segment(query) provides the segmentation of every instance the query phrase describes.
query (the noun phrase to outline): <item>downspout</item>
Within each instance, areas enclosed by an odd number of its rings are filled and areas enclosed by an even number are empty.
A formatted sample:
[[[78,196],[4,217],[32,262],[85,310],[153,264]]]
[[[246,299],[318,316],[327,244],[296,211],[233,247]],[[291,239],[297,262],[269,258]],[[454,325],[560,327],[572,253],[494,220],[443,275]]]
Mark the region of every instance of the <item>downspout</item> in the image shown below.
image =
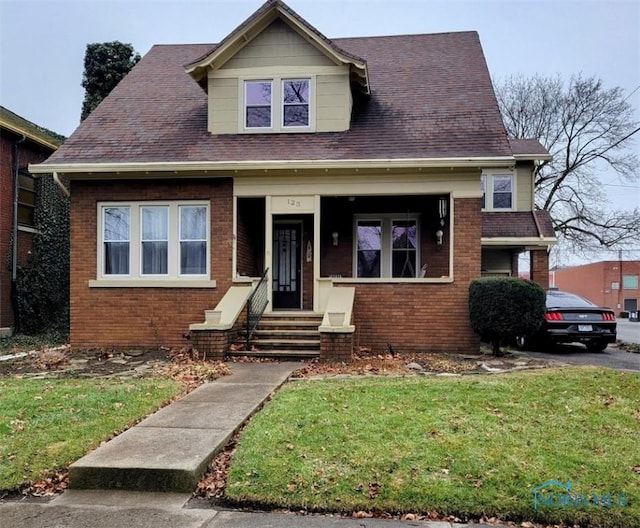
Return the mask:
[[[23,134],[22,138],[15,142],[13,146],[13,162],[14,182],[13,211],[12,234],[12,265],[11,296],[14,319],[14,333],[19,332],[18,304],[17,297],[17,277],[18,243],[18,208],[19,186],[19,145],[27,139]]]
[[[59,178],[58,174],[55,172],[53,172],[53,178],[54,182],[55,182],[66,197],[70,197],[70,191],[66,188],[64,184]]]

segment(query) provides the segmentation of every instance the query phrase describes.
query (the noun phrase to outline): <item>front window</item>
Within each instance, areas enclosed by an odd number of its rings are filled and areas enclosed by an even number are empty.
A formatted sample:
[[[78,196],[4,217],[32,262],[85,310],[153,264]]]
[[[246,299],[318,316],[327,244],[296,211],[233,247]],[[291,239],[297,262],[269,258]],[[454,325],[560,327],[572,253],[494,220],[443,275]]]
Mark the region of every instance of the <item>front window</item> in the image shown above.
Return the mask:
[[[169,242],[168,223],[168,206],[141,207],[142,221],[141,246],[142,262],[142,275],[166,275],[168,272],[168,246]]]
[[[415,215],[403,219],[399,219],[391,215],[381,215],[375,218],[364,218],[356,219],[356,277],[361,278],[417,278],[419,269],[419,242],[418,219]]]
[[[204,275],[206,271],[207,235],[207,208],[203,206],[180,206],[180,275]]]
[[[382,222],[379,220],[363,220],[357,222],[357,277],[372,278],[381,277],[382,226]]]
[[[272,125],[272,81],[247,81],[245,84],[245,126],[248,128],[270,128]]]
[[[295,80],[284,80],[282,83],[283,117],[283,127],[309,127],[309,79],[297,79]]]
[[[185,278],[204,278],[208,276],[210,256],[209,204],[204,202],[131,202],[129,203],[100,204],[100,235],[99,276],[104,278],[121,279],[150,279],[159,280]]]

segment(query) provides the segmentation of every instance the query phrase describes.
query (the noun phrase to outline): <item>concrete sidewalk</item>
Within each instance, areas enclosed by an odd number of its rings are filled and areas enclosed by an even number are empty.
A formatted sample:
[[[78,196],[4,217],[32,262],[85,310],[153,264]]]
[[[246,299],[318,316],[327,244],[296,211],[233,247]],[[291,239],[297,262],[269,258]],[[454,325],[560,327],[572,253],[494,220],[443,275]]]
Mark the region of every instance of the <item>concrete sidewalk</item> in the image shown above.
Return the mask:
[[[413,527],[428,528],[459,528],[467,526],[475,528],[491,528],[486,525],[469,525],[445,522],[381,520],[377,519],[355,519],[315,515],[302,515],[260,512],[218,511],[211,509],[192,509],[183,507],[190,498],[190,494],[112,491],[70,490],[58,498],[46,504],[0,502],[0,527],[5,528],[221,528],[407,528]]]
[[[119,489],[144,491],[191,492],[204,473],[208,464],[224,446],[234,433],[290,375],[299,363],[230,363],[232,374],[201,386],[186,396],[162,409],[71,465],[69,471],[70,487],[76,489]]]

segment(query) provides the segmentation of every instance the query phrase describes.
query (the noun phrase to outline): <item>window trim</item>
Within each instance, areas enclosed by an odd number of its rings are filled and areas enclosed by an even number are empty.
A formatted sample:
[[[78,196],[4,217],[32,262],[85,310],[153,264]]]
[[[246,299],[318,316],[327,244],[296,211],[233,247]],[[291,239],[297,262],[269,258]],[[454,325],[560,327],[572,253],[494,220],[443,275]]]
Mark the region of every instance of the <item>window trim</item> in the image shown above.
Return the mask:
[[[283,130],[308,130],[311,125],[311,110],[312,92],[311,79],[308,77],[292,78],[286,77],[288,78],[281,78],[280,81],[281,91],[280,95],[281,125]],[[284,86],[286,82],[293,82],[297,81],[306,81],[308,86],[308,99],[306,104],[307,108],[308,125],[285,125],[285,110],[286,106],[301,106],[300,103],[290,104],[285,103],[284,98]]]
[[[274,92],[275,94],[274,86],[275,84],[273,79],[248,79],[243,81],[244,91],[243,89],[242,110],[242,126],[244,130],[261,132],[273,130],[274,126]],[[251,127],[247,125],[247,110],[251,107],[263,107],[267,105],[250,105],[247,100],[247,92],[248,86],[253,83],[269,83],[271,89],[269,106],[270,112],[270,124],[266,127]]]
[[[211,204],[209,200],[156,200],[152,201],[101,201],[97,203],[97,226],[96,281],[89,281],[89,287],[155,286],[160,287],[177,287],[193,284],[193,287],[215,287],[215,281],[211,281],[211,255],[212,250],[211,227]],[[206,208],[206,272],[202,274],[180,274],[180,206],[200,206]],[[152,206],[164,206],[168,208],[168,254],[167,275],[142,274],[142,208]],[[104,231],[104,211],[110,207],[128,207],[130,211],[129,240],[129,274],[105,274]]]
[[[622,274],[622,290],[626,290],[630,291],[634,290],[638,290],[640,285],[639,276],[636,274]],[[636,286],[628,286],[629,281],[633,282]]]
[[[512,211],[516,210],[516,180],[514,170],[486,170],[482,172],[480,186],[482,193],[482,211],[494,211],[498,212],[505,211]],[[509,177],[511,184],[511,207],[494,207],[495,193],[495,180],[501,177]]]
[[[373,213],[369,214],[357,214],[353,216],[353,269],[352,274],[354,279],[358,281],[369,281],[373,282],[390,281],[403,281],[424,280],[418,276],[421,269],[421,215],[418,213],[384,213],[378,214]],[[416,238],[417,242],[416,257],[415,277],[392,277],[393,265],[392,228],[395,221],[403,222],[408,221],[416,221]],[[358,235],[357,230],[359,221],[381,221],[382,231],[380,273],[380,277],[358,277]]]
[[[238,77],[238,113],[239,117],[238,124],[238,133],[252,134],[285,133],[304,133],[315,132],[316,126],[315,112],[316,104],[316,75],[270,75],[266,77]],[[304,80],[308,81],[309,91],[308,112],[310,123],[306,126],[284,126],[284,110],[283,91],[284,81],[300,81]],[[247,94],[246,89],[248,84],[254,82],[271,82],[271,127],[246,127]]]
[[[37,197],[36,178],[25,168],[21,168],[18,172],[18,226],[29,229],[35,229],[35,212],[37,205]],[[21,216],[20,211],[28,211],[28,215],[31,219],[31,223],[20,221]],[[27,187],[21,184],[20,178],[28,178],[32,183],[33,189]],[[33,198],[33,204],[24,200],[24,195],[25,193]]]

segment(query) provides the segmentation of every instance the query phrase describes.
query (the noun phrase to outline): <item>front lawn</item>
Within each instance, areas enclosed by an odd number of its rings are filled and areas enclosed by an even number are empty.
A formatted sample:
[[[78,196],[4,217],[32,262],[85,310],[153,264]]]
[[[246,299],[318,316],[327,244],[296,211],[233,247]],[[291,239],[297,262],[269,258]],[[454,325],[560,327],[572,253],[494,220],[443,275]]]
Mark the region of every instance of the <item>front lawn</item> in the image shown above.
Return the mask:
[[[592,368],[567,368],[493,376],[377,378],[293,382],[284,387],[244,430],[232,463],[226,490],[228,500],[270,507],[346,512],[380,510],[395,513],[436,511],[466,519],[496,516],[502,519],[576,523],[610,526],[640,526],[640,375]],[[570,485],[575,501],[559,505],[567,497],[556,485],[543,490],[536,510],[533,489],[552,479]]]
[[[112,436],[140,418],[156,410],[183,390],[183,385],[177,381],[156,378],[104,379],[32,379],[0,378],[0,490],[14,489],[63,469]]]

